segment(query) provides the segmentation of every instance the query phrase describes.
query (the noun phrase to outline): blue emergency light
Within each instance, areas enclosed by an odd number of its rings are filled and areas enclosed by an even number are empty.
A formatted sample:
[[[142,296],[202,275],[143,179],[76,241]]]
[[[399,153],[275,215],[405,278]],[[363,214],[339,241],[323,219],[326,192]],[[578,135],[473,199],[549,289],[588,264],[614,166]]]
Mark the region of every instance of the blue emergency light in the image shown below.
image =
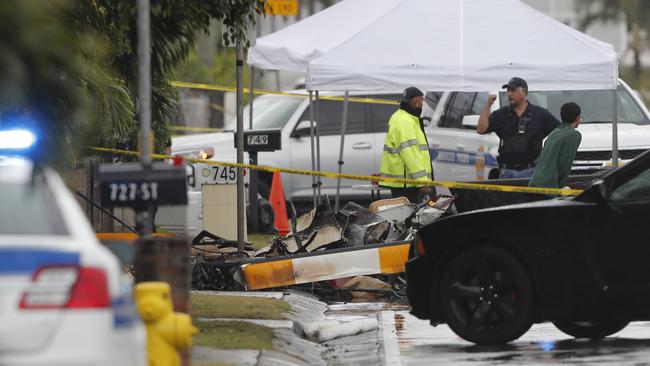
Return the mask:
[[[34,133],[28,130],[22,129],[13,129],[9,130],[0,130],[0,151],[8,150],[15,151],[27,150],[34,146],[36,141],[36,137]]]

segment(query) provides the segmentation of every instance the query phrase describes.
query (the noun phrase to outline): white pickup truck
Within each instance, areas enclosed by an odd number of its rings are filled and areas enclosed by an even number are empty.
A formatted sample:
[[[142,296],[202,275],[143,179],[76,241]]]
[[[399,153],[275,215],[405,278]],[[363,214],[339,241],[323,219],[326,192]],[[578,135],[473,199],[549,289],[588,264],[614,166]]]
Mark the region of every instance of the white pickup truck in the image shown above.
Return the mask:
[[[428,93],[423,115],[436,179],[455,181],[469,181],[486,179],[498,176],[498,167],[496,159],[498,155],[499,138],[493,133],[482,135],[476,133],[477,118],[484,106],[488,96],[488,92],[448,92],[446,93]],[[573,91],[530,91],[528,95],[529,101],[547,109],[560,120],[559,112],[562,104],[572,101],[581,106],[583,119],[578,129],[582,135],[582,140],[574,161],[572,174],[589,174],[611,165],[612,133],[612,92],[603,90],[575,90]],[[638,96],[621,80],[619,80],[618,97],[618,136],[619,158],[625,161],[633,158],[650,148],[650,113]],[[508,104],[505,90],[497,93],[497,100],[492,107],[493,111]]]
[[[282,149],[274,152],[259,152],[257,164],[296,169],[311,170],[311,146],[309,124],[309,103],[307,98],[275,95],[263,95],[254,100],[253,129],[280,129]],[[348,119],[345,137],[344,159],[343,172],[361,175],[376,174],[379,170],[387,122],[391,115],[397,110],[399,95],[375,95],[376,98],[396,100],[394,105],[359,102],[349,102]],[[196,157],[208,157],[213,160],[232,162],[236,162],[236,150],[234,146],[234,137],[235,121],[225,127],[224,132],[176,137],[172,139],[172,154]],[[319,118],[316,122],[320,133],[321,171],[336,172],[338,167],[343,102],[338,100],[319,100]],[[282,180],[286,198],[295,202],[312,200],[312,177],[304,175],[291,175],[282,173]],[[351,200],[369,197],[370,193],[359,188],[366,182],[343,179],[341,183],[341,196],[343,200]],[[321,192],[332,197],[336,194],[336,179],[323,178]],[[271,181],[271,174],[261,173],[262,193],[268,192]],[[244,120],[245,130],[249,125],[248,108],[244,109]],[[244,160],[248,163],[248,154],[245,153]]]
[[[475,131],[478,118],[487,98],[488,92],[429,92],[427,96],[423,114],[436,179],[454,181],[474,181],[498,176],[497,160],[499,139],[495,134],[479,135]],[[311,149],[309,131],[309,103],[307,98],[275,95],[263,95],[254,100],[253,129],[280,129],[282,149],[274,152],[259,152],[258,164],[288,168],[311,170]],[[559,108],[565,102],[574,101],[582,107],[584,119],[578,130],[582,133],[582,142],[574,163],[574,173],[590,173],[608,166],[611,159],[611,91],[575,91],[529,92],[529,100],[533,103],[545,107],[559,119]],[[364,175],[378,174],[388,119],[397,108],[399,95],[373,95],[378,98],[395,100],[395,105],[355,102],[349,104],[348,124],[345,140],[343,172]],[[624,82],[620,81],[618,92],[619,154],[622,159],[631,159],[650,147],[650,114],[642,102]],[[175,137],[171,140],[173,154],[232,162],[236,161],[233,132],[235,125],[233,120],[223,132]],[[321,135],[321,171],[337,172],[343,101],[319,100],[320,119],[316,121]],[[282,173],[282,180],[286,198],[298,202],[309,202],[312,197],[312,177],[303,175],[291,175]],[[189,179],[190,206],[187,211],[189,234],[196,234],[201,227],[199,172],[194,168],[194,176]],[[368,183],[344,179],[341,183],[342,201],[368,199],[371,193],[362,189]],[[336,179],[322,179],[322,193],[334,198],[336,190]],[[260,194],[268,196],[271,179],[270,173],[260,173]],[[493,109],[508,104],[504,93],[500,92]],[[232,176],[230,170],[212,172],[218,177]],[[248,108],[244,110],[245,129],[249,126]]]

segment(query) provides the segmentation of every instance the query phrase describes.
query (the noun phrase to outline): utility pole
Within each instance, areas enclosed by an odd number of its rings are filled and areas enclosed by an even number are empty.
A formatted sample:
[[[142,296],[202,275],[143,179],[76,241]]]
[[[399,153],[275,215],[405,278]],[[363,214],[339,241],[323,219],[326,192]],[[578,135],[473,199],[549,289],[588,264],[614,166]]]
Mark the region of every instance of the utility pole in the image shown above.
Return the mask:
[[[237,128],[236,132],[237,146],[237,164],[243,164],[244,137],[243,104],[243,53],[242,40],[236,39],[236,80]],[[244,222],[246,214],[245,209],[244,171],[240,165],[237,169],[237,234],[238,250],[240,253],[244,251],[244,239],[245,233]]]
[[[150,25],[150,5],[149,0],[138,0],[137,5],[138,57],[138,112],[140,127],[140,160],[144,170],[148,169],[151,165],[151,90],[151,68]],[[147,204],[146,210],[142,210],[136,214],[136,218],[140,223],[144,235],[153,233],[153,205]]]

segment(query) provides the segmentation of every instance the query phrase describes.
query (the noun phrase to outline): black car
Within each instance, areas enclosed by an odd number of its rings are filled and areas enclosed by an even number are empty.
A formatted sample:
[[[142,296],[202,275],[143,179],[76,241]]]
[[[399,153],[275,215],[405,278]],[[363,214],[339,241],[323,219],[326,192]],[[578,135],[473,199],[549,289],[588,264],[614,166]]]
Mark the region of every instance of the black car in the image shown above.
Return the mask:
[[[412,258],[406,263],[407,291],[414,315],[422,319],[429,319],[433,325],[445,322],[460,337],[478,344],[498,344],[510,342],[524,334],[534,323],[552,321],[561,331],[578,338],[602,338],[622,330],[631,320],[650,320],[650,152],[646,152],[624,166],[611,172],[592,184],[580,195],[570,198],[561,198],[473,211],[447,217],[422,228],[417,234],[411,248]]]

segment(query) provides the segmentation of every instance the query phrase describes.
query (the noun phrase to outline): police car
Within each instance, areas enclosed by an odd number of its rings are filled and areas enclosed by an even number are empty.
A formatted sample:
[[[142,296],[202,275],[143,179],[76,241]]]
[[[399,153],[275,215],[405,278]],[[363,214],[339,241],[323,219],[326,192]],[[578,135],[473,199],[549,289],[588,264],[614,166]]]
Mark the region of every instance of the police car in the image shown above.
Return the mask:
[[[47,167],[35,167],[31,160],[20,155],[36,142],[36,138],[31,132],[23,130],[0,131],[0,233],[0,364],[85,365],[146,365],[146,332],[133,304],[131,281],[123,273],[115,256],[98,242],[86,218],[59,175]]]

